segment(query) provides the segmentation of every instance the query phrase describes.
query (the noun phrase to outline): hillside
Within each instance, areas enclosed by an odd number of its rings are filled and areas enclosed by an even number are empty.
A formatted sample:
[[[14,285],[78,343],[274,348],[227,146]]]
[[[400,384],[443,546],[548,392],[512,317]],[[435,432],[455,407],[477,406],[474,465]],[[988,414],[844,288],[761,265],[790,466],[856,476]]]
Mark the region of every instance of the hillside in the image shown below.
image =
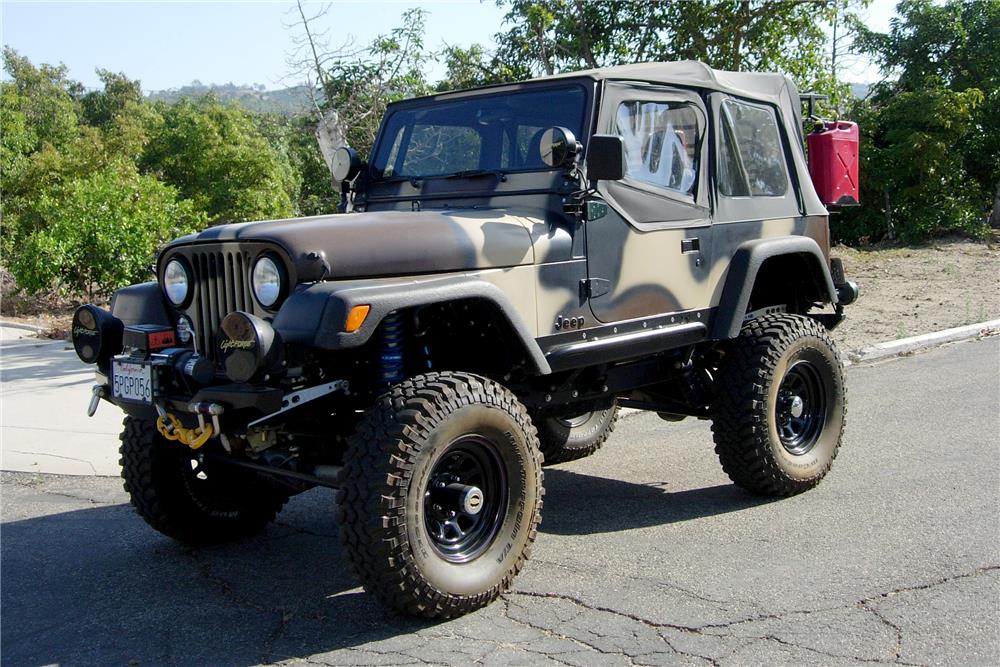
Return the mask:
[[[253,112],[266,113],[274,113],[287,116],[293,116],[301,114],[308,110],[310,103],[308,87],[296,86],[275,90],[267,90],[261,84],[244,85],[228,84],[203,84],[197,80],[190,84],[179,88],[151,92],[146,96],[153,101],[175,102],[183,98],[196,99],[212,92],[223,103],[235,103]]]

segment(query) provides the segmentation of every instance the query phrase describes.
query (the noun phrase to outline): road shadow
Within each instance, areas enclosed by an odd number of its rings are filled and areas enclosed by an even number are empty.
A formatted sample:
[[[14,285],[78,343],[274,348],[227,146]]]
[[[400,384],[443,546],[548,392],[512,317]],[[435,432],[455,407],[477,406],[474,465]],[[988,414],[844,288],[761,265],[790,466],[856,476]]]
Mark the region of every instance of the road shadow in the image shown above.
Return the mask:
[[[561,468],[545,468],[545,503],[541,531],[561,535],[582,535],[611,532],[675,523],[739,511],[769,503],[772,499],[753,496],[732,484],[727,484],[673,492],[669,490],[670,481],[659,484],[642,484],[584,474]]]
[[[107,665],[111,664],[248,665],[312,656],[405,635],[434,624],[394,614],[361,591],[345,560],[333,515],[334,493],[318,488],[293,499],[274,525],[257,538],[218,547],[195,549],[180,545],[148,528],[128,505],[107,505],[4,523],[0,529],[0,584],[2,664]],[[672,492],[661,486],[631,483],[552,468],[546,470],[545,533],[576,535],[618,531],[684,521],[746,509],[765,502],[728,485]],[[51,496],[39,495],[37,512],[44,513]]]
[[[319,654],[412,633],[433,623],[394,615],[361,591],[344,558],[332,516],[333,494],[314,490],[294,499],[277,524],[255,539],[213,548],[190,549],[159,535],[143,523],[128,505],[103,506],[5,523],[0,527],[0,603],[4,612],[0,638],[3,665],[251,665]]]

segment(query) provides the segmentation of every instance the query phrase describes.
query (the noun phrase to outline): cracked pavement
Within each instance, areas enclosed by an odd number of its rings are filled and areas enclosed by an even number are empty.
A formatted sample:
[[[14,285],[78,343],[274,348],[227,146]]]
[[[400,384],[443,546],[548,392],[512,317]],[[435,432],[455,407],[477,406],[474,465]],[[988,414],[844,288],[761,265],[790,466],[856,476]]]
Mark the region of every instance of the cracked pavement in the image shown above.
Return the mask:
[[[387,665],[549,664],[556,665],[848,665],[878,663],[908,665],[995,665],[1000,663],[1000,338],[943,347],[921,355],[848,370],[850,408],[845,444],[831,474],[816,490],[777,502],[751,497],[732,486],[717,466],[706,422],[668,424],[647,413],[625,418],[605,449],[587,460],[546,469],[546,511],[533,557],[509,593],[488,608],[452,621],[434,622],[398,617],[365,594],[344,564],[330,490],[317,489],[295,498],[264,535],[241,543],[195,551],[153,533],[133,512],[117,478],[3,473],[0,582],[2,665],[254,665],[258,664]]]

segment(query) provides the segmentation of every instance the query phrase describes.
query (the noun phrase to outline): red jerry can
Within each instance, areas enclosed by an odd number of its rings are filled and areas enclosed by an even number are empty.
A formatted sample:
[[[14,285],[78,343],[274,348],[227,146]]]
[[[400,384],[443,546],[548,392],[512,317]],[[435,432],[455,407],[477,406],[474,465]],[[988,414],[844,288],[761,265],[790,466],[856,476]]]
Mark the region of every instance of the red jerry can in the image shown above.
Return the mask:
[[[859,130],[857,124],[849,121],[822,121],[822,127],[807,135],[809,171],[816,190],[824,205],[854,206],[859,204],[858,170],[859,154]]]

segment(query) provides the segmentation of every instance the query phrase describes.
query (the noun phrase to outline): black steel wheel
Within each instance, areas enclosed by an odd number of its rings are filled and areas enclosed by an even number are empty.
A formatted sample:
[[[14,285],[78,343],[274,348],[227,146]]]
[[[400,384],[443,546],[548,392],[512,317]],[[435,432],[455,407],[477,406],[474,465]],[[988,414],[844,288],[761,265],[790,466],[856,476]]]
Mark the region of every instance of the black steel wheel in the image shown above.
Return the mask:
[[[616,425],[618,417],[618,407],[616,402],[612,401],[606,405],[594,410],[576,414],[560,415],[536,414],[535,421],[539,435],[539,441],[545,465],[572,461],[589,456],[597,452],[609,438]]]
[[[251,471],[206,462],[200,454],[177,442],[170,442],[160,436],[153,421],[127,417],[124,422],[120,451],[124,487],[139,515],[156,530],[179,541],[192,544],[215,544],[244,538],[257,533],[274,519],[289,497],[288,491],[275,482],[264,478]]]
[[[712,427],[717,453],[725,471],[735,483],[754,493],[775,496],[793,495],[813,487],[827,474],[839,450],[846,417],[846,391],[842,364],[835,345],[826,330],[816,320],[800,315],[776,314],[754,319],[746,324],[737,339],[730,341],[717,377],[717,397],[712,409]]]
[[[800,456],[806,453],[816,444],[826,420],[827,406],[826,388],[821,375],[821,370],[806,359],[799,359],[787,369],[779,387],[776,408],[776,423],[779,439],[783,447],[792,455]]]
[[[488,379],[466,373],[444,372],[416,376],[394,386],[368,411],[349,444],[342,476],[344,487],[339,503],[342,538],[347,556],[366,589],[400,612],[435,618],[455,617],[487,604],[508,588],[528,557],[540,519],[543,489],[536,431],[524,407],[509,390]]]
[[[450,562],[463,563],[477,558],[494,539],[501,525],[508,498],[506,471],[496,445],[481,435],[468,435],[459,438],[447,448],[434,466],[424,490],[425,525],[432,544],[441,556]]]

